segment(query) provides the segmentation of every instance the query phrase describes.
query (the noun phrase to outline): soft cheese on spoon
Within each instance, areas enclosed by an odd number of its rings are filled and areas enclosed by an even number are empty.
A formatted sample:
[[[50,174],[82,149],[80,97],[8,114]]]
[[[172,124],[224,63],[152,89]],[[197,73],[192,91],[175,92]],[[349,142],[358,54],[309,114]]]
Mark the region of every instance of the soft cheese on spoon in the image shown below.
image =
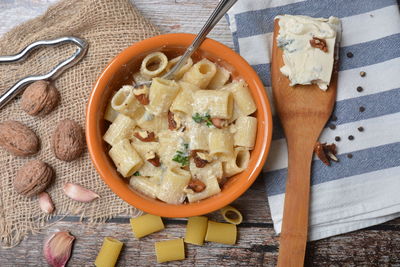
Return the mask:
[[[284,65],[280,70],[283,74],[289,78],[291,87],[297,84],[307,85],[312,84],[317,84],[321,90],[327,90],[330,82],[335,58],[335,47],[337,47],[340,39],[340,22],[338,18],[332,16],[328,19],[322,18],[315,18],[304,16],[283,15],[275,17],[279,20],[280,31],[276,41],[278,45],[283,51],[283,57]]]

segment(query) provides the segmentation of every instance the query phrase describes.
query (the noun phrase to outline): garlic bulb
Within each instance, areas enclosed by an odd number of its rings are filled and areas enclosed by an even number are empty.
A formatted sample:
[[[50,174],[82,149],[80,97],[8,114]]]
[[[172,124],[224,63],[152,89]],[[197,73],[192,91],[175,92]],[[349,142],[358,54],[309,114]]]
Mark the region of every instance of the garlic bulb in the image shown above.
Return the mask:
[[[81,202],[90,202],[95,199],[100,197],[100,196],[92,191],[81,186],[76,184],[70,183],[66,183],[63,188],[64,193],[69,197],[74,200]]]
[[[55,233],[45,242],[43,250],[46,259],[49,265],[56,267],[64,267],[69,259],[71,254],[72,248],[72,244],[75,239],[75,237],[71,235],[66,231],[61,231]]]

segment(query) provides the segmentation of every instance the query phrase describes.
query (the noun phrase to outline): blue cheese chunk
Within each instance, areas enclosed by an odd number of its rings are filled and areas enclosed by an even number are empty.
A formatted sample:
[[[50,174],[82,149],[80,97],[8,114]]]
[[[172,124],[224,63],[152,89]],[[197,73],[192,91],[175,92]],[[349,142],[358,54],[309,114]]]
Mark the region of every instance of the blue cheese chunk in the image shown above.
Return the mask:
[[[340,38],[341,27],[339,19],[335,17],[330,17],[329,19],[319,18],[314,18],[306,16],[300,16],[285,15],[278,16],[280,29],[277,38],[277,44],[283,51],[283,56],[284,66],[280,69],[281,73],[289,78],[291,87],[297,84],[307,85],[312,84],[317,84],[319,88],[325,91],[328,87],[330,82],[335,58],[335,46],[337,49]],[[324,49],[310,45],[312,40],[316,41],[319,45],[322,39]]]

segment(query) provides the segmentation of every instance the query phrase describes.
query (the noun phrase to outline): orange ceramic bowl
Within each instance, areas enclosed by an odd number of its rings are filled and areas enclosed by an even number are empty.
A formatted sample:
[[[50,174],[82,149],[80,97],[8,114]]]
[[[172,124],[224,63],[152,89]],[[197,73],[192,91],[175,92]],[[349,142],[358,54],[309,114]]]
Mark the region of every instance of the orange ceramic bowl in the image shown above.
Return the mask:
[[[86,130],[86,137],[89,151],[93,162],[97,170],[104,181],[119,197],[133,206],[148,213],[166,217],[187,217],[205,214],[224,207],[236,199],[246,191],[255,180],[262,169],[270,146],[272,134],[272,121],[270,105],[263,85],[256,73],[244,59],[225,45],[210,39],[205,40],[193,57],[195,59],[205,57],[231,70],[233,78],[241,77],[247,82],[257,107],[256,116],[258,120],[258,129],[255,147],[251,154],[249,166],[245,171],[228,179],[227,183],[223,187],[221,193],[196,203],[174,205],[150,198],[129,188],[128,181],[117,173],[116,168],[108,155],[106,143],[101,139],[109,125],[103,118],[106,107],[113,93],[123,85],[132,83],[132,74],[139,70],[141,61],[147,54],[156,51],[162,51],[170,58],[174,56],[181,55],[194,39],[195,35],[179,33],[161,35],[138,42],[128,48],[114,58],[99,77],[94,87],[87,105]]]

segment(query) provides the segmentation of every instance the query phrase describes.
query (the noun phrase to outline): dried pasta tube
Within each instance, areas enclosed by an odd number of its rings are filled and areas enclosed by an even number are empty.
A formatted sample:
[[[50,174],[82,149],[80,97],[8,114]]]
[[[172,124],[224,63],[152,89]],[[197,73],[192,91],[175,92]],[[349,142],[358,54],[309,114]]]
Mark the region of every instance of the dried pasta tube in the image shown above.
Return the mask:
[[[185,252],[183,239],[172,239],[174,240],[170,240],[158,242],[155,243],[155,250],[158,264],[159,263],[170,261],[181,260],[185,259]]]
[[[225,244],[232,245],[236,243],[237,231],[236,225],[227,223],[221,223],[212,221],[208,221],[208,225],[206,234],[205,239],[207,241]]]
[[[124,244],[120,241],[114,238],[110,237],[105,237],[101,248],[99,252],[95,261],[95,266],[100,267],[111,267],[115,266],[116,263],[123,245]]]
[[[208,222],[208,218],[204,216],[195,216],[193,217],[189,217],[186,229],[186,232],[184,240],[187,243],[198,245],[203,245],[205,236],[206,234]]]
[[[164,225],[160,216],[158,216],[150,214],[146,214],[135,218],[131,218],[130,221],[130,225],[131,223],[132,230],[136,238],[140,238],[146,236],[150,234],[164,229]]]
[[[228,222],[236,225],[240,224],[243,220],[243,216],[242,215],[237,209],[229,205],[221,209],[220,210],[220,211],[224,219]]]
[[[144,77],[154,77],[162,73],[166,68],[168,63],[168,59],[164,53],[160,52],[155,52],[146,56],[143,60],[141,65],[140,72]]]

